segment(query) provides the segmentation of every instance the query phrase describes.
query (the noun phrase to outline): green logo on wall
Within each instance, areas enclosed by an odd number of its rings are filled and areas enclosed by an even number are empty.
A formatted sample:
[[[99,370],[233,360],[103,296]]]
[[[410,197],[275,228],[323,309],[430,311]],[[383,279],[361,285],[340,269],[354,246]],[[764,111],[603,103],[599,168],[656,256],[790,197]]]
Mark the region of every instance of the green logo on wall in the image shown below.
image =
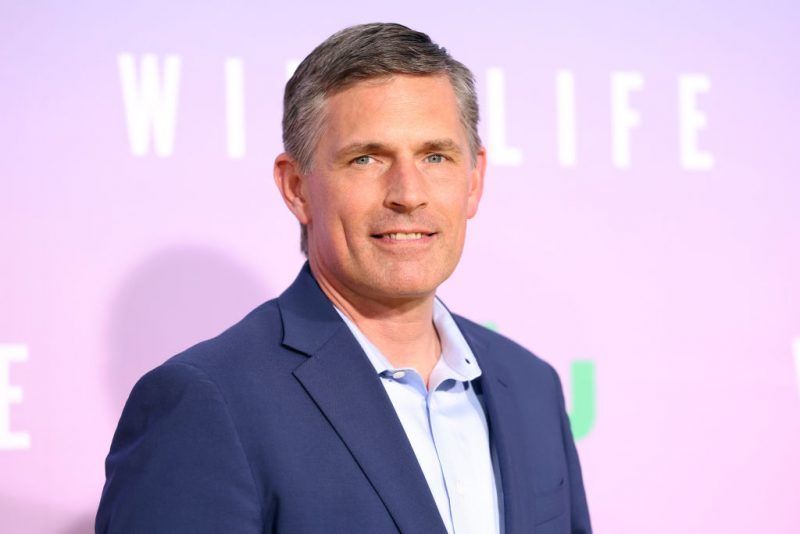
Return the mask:
[[[572,409],[569,415],[574,439],[579,440],[589,435],[594,426],[596,415],[596,374],[595,363],[590,360],[577,360],[572,362],[570,372],[571,392],[571,401]]]

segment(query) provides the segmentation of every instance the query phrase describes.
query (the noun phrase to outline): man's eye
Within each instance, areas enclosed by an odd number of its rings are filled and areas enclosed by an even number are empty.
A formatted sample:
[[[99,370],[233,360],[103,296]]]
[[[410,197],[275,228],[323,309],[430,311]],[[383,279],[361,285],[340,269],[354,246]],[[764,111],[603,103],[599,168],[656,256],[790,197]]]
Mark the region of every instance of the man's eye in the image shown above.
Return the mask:
[[[427,161],[433,163],[441,163],[445,161],[445,157],[441,154],[431,154],[427,156]]]
[[[358,165],[365,165],[369,164],[373,162],[373,160],[372,156],[366,155],[362,155],[352,160],[352,162]]]

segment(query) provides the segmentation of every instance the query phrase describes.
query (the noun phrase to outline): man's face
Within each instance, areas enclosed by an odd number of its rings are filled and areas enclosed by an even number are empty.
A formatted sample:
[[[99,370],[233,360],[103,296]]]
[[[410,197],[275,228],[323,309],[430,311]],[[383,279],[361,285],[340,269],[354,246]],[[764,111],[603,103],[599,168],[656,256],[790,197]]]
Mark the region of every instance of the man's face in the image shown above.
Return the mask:
[[[302,183],[309,236],[309,258],[313,269],[346,297],[361,297],[372,301],[389,302],[430,296],[453,271],[462,253],[467,220],[475,215],[482,191],[485,156],[482,148],[473,167],[466,133],[461,121],[454,91],[447,76],[396,76],[361,82],[329,98],[325,105],[325,119],[310,172]]]

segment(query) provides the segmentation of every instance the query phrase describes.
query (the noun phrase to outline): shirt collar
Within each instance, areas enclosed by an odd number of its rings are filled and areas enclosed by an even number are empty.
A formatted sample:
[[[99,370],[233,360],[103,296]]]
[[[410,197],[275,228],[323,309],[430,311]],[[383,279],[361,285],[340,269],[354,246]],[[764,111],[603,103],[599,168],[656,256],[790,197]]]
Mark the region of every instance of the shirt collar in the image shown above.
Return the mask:
[[[433,308],[433,322],[439,336],[442,349],[442,354],[433,371],[430,380],[430,384],[438,384],[447,379],[453,379],[459,381],[471,381],[481,375],[481,370],[473,353],[449,311],[437,297],[434,301]],[[381,375],[387,372],[392,373],[396,370],[381,352],[366,337],[354,323],[335,306],[334,307],[357,340],[375,369],[377,374]]]

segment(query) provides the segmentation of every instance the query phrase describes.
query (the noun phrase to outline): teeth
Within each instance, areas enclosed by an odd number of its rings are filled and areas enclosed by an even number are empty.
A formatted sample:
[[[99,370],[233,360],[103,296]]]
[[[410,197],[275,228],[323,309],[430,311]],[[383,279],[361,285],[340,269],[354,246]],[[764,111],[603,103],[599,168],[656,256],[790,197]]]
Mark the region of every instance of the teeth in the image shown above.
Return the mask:
[[[422,233],[389,233],[388,236],[390,239],[399,240],[408,240],[421,239],[423,235]]]

